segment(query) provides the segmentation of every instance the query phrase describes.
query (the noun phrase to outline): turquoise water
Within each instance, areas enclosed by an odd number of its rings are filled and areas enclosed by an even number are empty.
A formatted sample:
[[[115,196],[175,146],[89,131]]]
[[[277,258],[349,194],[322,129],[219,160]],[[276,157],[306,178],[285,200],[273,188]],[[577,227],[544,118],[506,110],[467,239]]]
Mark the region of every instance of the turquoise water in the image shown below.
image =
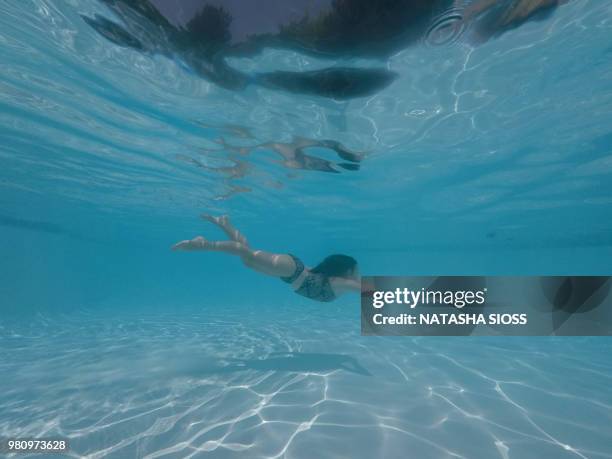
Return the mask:
[[[529,23],[478,46],[461,39],[449,46],[412,46],[385,60],[384,65],[401,76],[388,87],[370,96],[340,101],[255,87],[230,92],[198,77],[180,61],[117,47],[94,32],[79,15],[111,14],[97,1],[8,1],[0,8],[0,437],[69,437],[72,457],[423,458],[612,458],[612,345],[607,338],[380,338],[360,336],[359,297],[348,295],[331,304],[313,303],[292,293],[283,282],[246,270],[238,260],[218,254],[170,252],[172,243],[201,234],[213,239],[224,235],[199,217],[199,213],[228,214],[254,247],[281,253],[296,253],[311,267],[330,253],[347,253],[358,259],[362,274],[413,275],[471,274],[498,275],[610,274],[612,254],[612,9],[608,2],[574,0],[557,9],[548,20]],[[304,169],[264,143],[290,144],[295,137],[333,140],[365,156],[358,170],[343,170],[335,153],[323,147],[309,148],[307,154],[327,161],[338,173]],[[232,60],[233,67],[249,72],[316,69],[345,62],[308,57],[292,51],[267,49],[260,55]],[[373,66],[368,59],[353,59],[351,65]]]

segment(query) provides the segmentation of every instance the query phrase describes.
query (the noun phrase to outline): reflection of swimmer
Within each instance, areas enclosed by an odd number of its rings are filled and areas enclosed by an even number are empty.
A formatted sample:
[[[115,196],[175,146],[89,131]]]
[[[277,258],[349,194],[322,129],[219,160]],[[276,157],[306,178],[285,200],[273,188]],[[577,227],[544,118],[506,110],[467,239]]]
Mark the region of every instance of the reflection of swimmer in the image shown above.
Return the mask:
[[[252,146],[233,146],[229,144],[222,138],[220,142],[224,149],[245,156],[258,149],[270,150],[275,152],[282,158],[281,162],[285,167],[293,169],[314,170],[324,172],[338,173],[339,171],[336,166],[346,170],[359,170],[361,162],[364,156],[363,154],[351,151],[338,142],[331,140],[318,140],[299,137],[295,137],[290,143],[276,142],[268,142]],[[334,151],[344,162],[336,163],[305,153],[308,148],[321,148]]]
[[[242,89],[250,85],[258,85],[273,89],[340,99],[348,99],[370,95],[390,85],[398,75],[386,68],[334,67],[303,71],[276,71],[248,74],[231,66],[227,58],[253,56],[267,49],[285,49],[324,59],[342,59],[361,58],[383,60],[424,39],[430,31],[432,21],[455,7],[468,20],[485,16],[483,24],[478,33],[481,42],[551,11],[565,0],[475,0],[462,12],[466,0],[297,0],[286,2],[271,0],[220,2],[216,0],[197,0],[169,2],[162,0],[100,0],[120,19],[117,23],[99,15],[84,17],[85,21],[101,35],[116,44],[146,53],[161,54],[173,59],[188,70],[227,89]]]
[[[231,162],[232,166],[210,166],[197,159],[184,155],[176,155],[177,159],[194,165],[204,170],[222,174],[223,177],[229,190],[223,194],[215,196],[213,199],[218,200],[225,200],[239,193],[247,193],[253,191],[249,188],[238,184],[230,183],[234,179],[245,177],[250,169],[250,165],[246,162],[234,155],[230,154],[227,160]]]
[[[241,157],[247,156],[257,150],[271,150],[281,157],[280,164],[291,169],[313,170],[324,172],[339,173],[338,168],[351,171],[360,170],[360,162],[364,159],[365,154],[352,151],[345,147],[339,142],[331,140],[318,140],[299,137],[294,137],[291,142],[269,142],[248,146],[230,145],[224,138],[218,139],[221,149],[204,149],[208,153],[224,151],[228,152],[228,160],[232,162],[233,166],[214,167],[208,166],[197,160],[183,155],[176,156],[179,159],[193,164],[204,169],[219,172],[231,178],[244,178],[251,168]],[[305,152],[312,148],[319,148],[333,151],[343,162],[333,162]]]
[[[219,153],[223,154],[223,165],[210,165],[207,161],[181,154],[176,155],[176,159],[193,165],[204,170],[216,173],[222,176],[230,190],[226,193],[215,197],[216,201],[226,199],[238,193],[250,192],[251,188],[232,182],[246,177],[252,172],[253,166],[243,158],[259,150],[268,150],[277,154],[281,158],[278,163],[289,169],[296,169],[309,170],[332,173],[340,173],[341,169],[349,171],[356,171],[360,169],[360,163],[366,154],[352,151],[336,141],[323,139],[319,140],[298,137],[294,137],[291,142],[267,142],[249,146],[229,144],[222,136],[217,142],[221,147],[216,149],[208,148],[201,150],[206,154],[210,154],[214,156]],[[206,126],[226,132],[235,133],[243,138],[255,139],[248,129],[237,125],[217,127]],[[343,162],[330,161],[306,152],[315,148],[329,150],[334,152]]]
[[[230,222],[227,216],[216,217],[208,215],[203,215],[204,219],[219,226],[228,236],[232,240],[226,241],[210,241],[200,236],[190,240],[181,241],[173,246],[173,250],[190,251],[216,251],[239,256],[247,267],[264,274],[280,278],[291,285],[295,292],[310,299],[325,302],[333,301],[341,294],[352,291],[360,291],[360,278],[356,260],[349,256],[337,254],[329,256],[313,268],[307,268],[296,256],[288,254],[275,254],[259,250],[253,250],[249,245],[247,240]]]
[[[337,173],[340,172],[334,167],[334,163],[305,153],[306,149],[315,147],[333,150],[340,158],[348,162],[337,163],[336,165],[346,170],[359,170],[359,163],[362,159],[363,155],[349,150],[342,146],[339,142],[328,140],[323,140],[319,141],[311,139],[297,137],[290,143],[271,142],[259,145],[260,148],[267,148],[272,150],[279,154],[283,159],[283,163],[286,167]]]

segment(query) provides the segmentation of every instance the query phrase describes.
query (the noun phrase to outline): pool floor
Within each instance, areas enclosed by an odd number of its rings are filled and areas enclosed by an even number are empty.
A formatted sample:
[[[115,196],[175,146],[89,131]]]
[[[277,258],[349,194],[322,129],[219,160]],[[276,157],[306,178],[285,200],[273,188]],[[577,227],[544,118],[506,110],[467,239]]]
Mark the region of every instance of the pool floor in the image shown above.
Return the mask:
[[[612,380],[611,341],[606,338],[512,338],[487,337],[456,338],[360,337],[357,310],[338,305],[304,312],[304,306],[256,307],[233,314],[231,310],[168,314],[113,314],[89,311],[56,318],[39,316],[27,325],[2,322],[0,371],[4,376],[0,383],[0,437],[69,437],[70,457],[215,458],[523,458],[612,458]]]

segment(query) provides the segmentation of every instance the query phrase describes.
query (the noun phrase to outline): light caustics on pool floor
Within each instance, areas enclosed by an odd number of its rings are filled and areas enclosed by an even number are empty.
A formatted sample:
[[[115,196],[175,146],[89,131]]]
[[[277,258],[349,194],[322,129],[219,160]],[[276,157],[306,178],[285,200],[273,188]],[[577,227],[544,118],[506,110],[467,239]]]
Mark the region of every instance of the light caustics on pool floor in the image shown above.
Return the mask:
[[[609,359],[611,340],[591,338],[378,338],[357,336],[358,320],[339,305],[305,316],[302,306],[284,306],[276,311],[237,312],[114,317],[84,312],[57,320],[40,316],[28,327],[1,322],[0,436],[69,437],[72,457],[147,458],[211,457],[218,458],[375,458],[610,458],[612,441],[612,364]]]

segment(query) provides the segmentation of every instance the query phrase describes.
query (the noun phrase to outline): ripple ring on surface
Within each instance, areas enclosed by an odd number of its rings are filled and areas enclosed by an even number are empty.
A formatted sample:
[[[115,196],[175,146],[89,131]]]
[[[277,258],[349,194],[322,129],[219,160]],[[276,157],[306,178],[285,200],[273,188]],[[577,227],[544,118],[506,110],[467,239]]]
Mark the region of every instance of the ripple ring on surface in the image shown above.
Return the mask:
[[[435,18],[425,35],[425,44],[431,47],[449,46],[458,41],[465,29],[465,23],[460,9],[450,9]]]

